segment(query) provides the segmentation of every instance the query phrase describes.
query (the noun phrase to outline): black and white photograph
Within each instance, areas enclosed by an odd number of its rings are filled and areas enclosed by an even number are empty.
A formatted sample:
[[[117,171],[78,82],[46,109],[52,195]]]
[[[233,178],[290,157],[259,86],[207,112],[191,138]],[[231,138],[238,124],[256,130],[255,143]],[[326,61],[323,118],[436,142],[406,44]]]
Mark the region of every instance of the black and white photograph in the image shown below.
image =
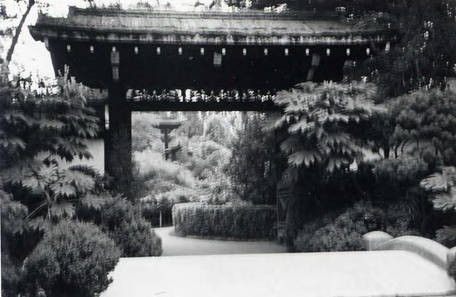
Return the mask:
[[[435,297],[456,296],[456,0],[0,0],[0,139],[1,297]]]

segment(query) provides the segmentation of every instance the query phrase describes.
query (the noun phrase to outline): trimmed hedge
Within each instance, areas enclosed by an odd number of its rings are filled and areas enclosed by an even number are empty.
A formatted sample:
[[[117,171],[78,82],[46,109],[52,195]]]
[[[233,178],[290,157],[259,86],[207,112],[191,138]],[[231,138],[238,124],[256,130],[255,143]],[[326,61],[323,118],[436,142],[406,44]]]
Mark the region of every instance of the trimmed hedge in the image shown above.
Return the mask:
[[[210,205],[199,203],[182,203],[174,205],[172,213],[176,233],[183,236],[190,235],[209,237],[217,237],[241,239],[271,239],[275,237],[276,215],[276,207],[268,205]]]

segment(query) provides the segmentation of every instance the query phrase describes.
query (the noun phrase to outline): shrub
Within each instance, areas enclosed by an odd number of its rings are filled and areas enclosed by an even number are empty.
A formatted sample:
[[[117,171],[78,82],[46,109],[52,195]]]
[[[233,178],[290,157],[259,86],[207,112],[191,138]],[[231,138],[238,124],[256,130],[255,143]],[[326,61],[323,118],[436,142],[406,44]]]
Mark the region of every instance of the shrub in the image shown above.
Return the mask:
[[[182,204],[176,204],[173,208],[173,220],[176,233],[183,236],[190,235],[214,237],[234,238],[239,239],[248,239],[273,238],[276,220],[276,211],[275,207],[267,205],[210,205],[198,203],[186,203]]]
[[[93,296],[105,290],[111,281],[107,274],[114,269],[120,256],[120,252],[112,240],[93,224],[74,221],[63,221],[49,230],[25,262],[24,269],[24,277],[25,291],[34,297],[38,287],[43,289],[48,297],[75,296],[82,296],[86,297]]]
[[[173,189],[168,191],[164,191],[156,195],[149,195],[145,197],[141,198],[141,210],[144,218],[154,226],[160,226],[160,214],[162,221],[162,226],[172,226],[172,207],[177,203],[183,203],[197,200],[195,190],[190,188],[176,187]]]
[[[368,232],[376,230],[382,230],[387,232],[393,236],[399,236],[409,234],[418,234],[412,227],[412,218],[407,214],[407,210],[399,203],[392,204],[383,209],[368,202],[362,201],[356,203],[351,207],[339,214],[333,212],[306,224],[300,232],[294,242],[297,251],[308,252],[343,251],[356,251],[364,249],[362,239],[362,235]]]
[[[174,181],[174,183],[185,186],[192,187],[195,185],[195,179],[192,173],[187,169],[180,165],[170,161],[163,159],[163,155],[157,152],[149,150],[144,150],[143,152],[134,152],[134,159],[139,165],[139,173],[141,176],[155,178],[160,178]]]
[[[24,239],[28,234],[23,233],[22,226],[26,223],[24,219],[28,213],[26,206],[16,201],[12,201],[12,196],[8,194],[0,189],[0,202],[1,206],[0,210],[1,224],[1,288],[2,296],[16,296],[20,278],[20,269],[23,257],[29,253],[38,242],[34,237],[28,236],[27,241],[28,244],[24,244]],[[19,235],[18,231],[22,231]]]
[[[108,233],[115,242],[122,250],[122,256],[127,257],[158,256],[162,254],[161,239],[154,232],[150,223],[145,220],[139,209],[134,207],[132,203],[122,198],[117,198],[109,201],[101,211],[101,226],[104,231]]]

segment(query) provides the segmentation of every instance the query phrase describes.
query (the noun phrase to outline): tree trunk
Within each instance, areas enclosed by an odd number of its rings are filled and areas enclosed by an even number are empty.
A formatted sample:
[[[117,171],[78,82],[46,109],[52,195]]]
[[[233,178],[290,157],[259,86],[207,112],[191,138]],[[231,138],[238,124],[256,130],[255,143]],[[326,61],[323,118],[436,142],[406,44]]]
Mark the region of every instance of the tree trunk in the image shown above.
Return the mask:
[[[388,144],[387,144],[385,145],[384,145],[383,149],[384,155],[384,159],[389,159],[390,153],[390,148]]]
[[[19,24],[17,28],[13,37],[11,45],[9,49],[8,50],[6,58],[6,63],[9,64],[11,60],[16,46],[18,42],[19,38],[21,32],[26,19],[31,10],[35,3],[35,0],[29,0],[28,3],[27,8],[25,12],[22,16]]]
[[[297,228],[297,224],[296,209],[298,205],[298,199],[296,193],[293,191],[288,200],[287,206],[286,219],[286,243],[288,251],[293,252],[295,251],[294,242],[294,240],[296,236]]]

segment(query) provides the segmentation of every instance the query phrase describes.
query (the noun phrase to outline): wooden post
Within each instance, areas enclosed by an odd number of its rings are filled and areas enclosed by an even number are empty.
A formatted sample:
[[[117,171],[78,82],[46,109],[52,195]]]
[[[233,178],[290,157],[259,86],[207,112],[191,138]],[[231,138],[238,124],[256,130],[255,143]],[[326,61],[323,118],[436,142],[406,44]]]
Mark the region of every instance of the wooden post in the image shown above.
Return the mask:
[[[312,81],[314,77],[315,71],[320,64],[320,55],[316,54],[313,54],[312,57],[311,66],[309,70],[308,71],[306,80],[308,81]]]
[[[162,211],[160,209],[159,214],[159,227],[162,227],[163,225]]]
[[[111,55],[112,77],[112,82],[108,90],[108,102],[109,128],[106,132],[105,137],[105,173],[112,178],[112,184],[114,189],[122,193],[131,199],[131,191],[130,186],[132,178],[131,131],[131,112],[127,106],[126,101],[126,90],[120,78],[120,66],[119,53],[114,46]]]
[[[109,104],[108,108],[109,112],[109,128],[105,136],[105,171],[113,180],[114,188],[130,197],[130,186],[132,175],[131,134],[131,111],[126,107],[125,90],[120,84],[113,84],[109,89]]]

